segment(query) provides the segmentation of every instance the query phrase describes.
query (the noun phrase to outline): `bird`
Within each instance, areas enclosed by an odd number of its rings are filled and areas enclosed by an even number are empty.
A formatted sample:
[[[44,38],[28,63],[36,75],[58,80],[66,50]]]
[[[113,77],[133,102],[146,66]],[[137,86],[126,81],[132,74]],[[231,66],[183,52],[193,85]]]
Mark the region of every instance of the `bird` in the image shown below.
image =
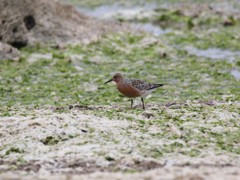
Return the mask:
[[[136,79],[130,79],[124,78],[124,76],[120,73],[115,73],[112,78],[104,83],[105,84],[110,83],[108,82],[114,81],[119,92],[128,97],[131,99],[131,108],[133,108],[133,98],[134,98],[141,97],[142,107],[145,111],[144,97],[152,93],[155,89],[164,85],[165,84],[159,84],[149,83],[145,81]]]

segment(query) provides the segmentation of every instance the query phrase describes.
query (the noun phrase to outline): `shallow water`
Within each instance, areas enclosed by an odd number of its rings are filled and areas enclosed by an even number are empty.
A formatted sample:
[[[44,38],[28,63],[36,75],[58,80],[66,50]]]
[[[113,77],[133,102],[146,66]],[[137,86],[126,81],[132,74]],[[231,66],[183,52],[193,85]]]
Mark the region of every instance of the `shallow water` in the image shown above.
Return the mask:
[[[237,80],[239,81],[240,79],[240,71],[235,69],[234,69],[230,71],[232,72],[231,73],[236,79]]]
[[[77,7],[79,11],[85,14],[96,18],[103,19],[110,19],[120,17],[124,17],[124,19],[131,19],[136,16],[140,15],[142,13],[146,13],[147,15],[148,11],[150,11],[154,10],[157,6],[154,4],[146,4],[143,6],[134,6],[129,7],[125,6],[122,6],[118,4],[115,4],[111,5],[104,5],[97,7],[94,9],[88,9],[80,7]],[[149,32],[156,36],[162,35],[172,31],[169,29],[162,29],[161,27],[148,22],[149,23],[131,23],[135,28]]]
[[[102,5],[93,9],[82,8],[82,7],[77,6],[77,9],[82,12],[90,16],[91,16],[102,19],[112,18],[119,15],[126,17],[131,17],[136,15],[145,11],[151,11],[156,8],[156,4],[146,4],[143,6],[123,6],[119,4],[115,3],[117,4],[107,5]]]
[[[163,29],[159,26],[155,25],[151,23],[138,23],[134,24],[135,27],[140,29],[151,33],[156,36],[163,35],[168,33],[171,32],[171,29]]]
[[[207,49],[203,50],[204,49],[199,49],[192,47],[187,47],[186,50],[187,50],[189,54],[194,55],[201,57],[204,57],[212,59],[219,59],[226,60],[230,62],[232,62],[234,61],[236,57],[240,57],[240,52],[236,51],[226,50],[228,49],[211,48]]]

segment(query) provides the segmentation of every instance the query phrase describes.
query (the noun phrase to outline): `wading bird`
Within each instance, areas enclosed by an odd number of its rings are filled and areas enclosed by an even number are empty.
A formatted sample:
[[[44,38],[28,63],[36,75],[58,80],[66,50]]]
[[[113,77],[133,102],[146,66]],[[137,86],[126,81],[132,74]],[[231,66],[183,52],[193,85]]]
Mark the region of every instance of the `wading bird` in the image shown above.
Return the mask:
[[[120,92],[124,95],[130,98],[131,98],[131,109],[133,106],[133,98],[140,97],[141,97],[142,104],[142,108],[145,109],[145,106],[143,97],[147,96],[148,95],[157,88],[162,86],[165,84],[154,84],[146,82],[141,80],[133,79],[128,79],[124,78],[122,74],[118,73],[117,73],[112,76],[114,77],[103,84],[105,84],[110,82],[113,81],[115,82],[118,90]]]

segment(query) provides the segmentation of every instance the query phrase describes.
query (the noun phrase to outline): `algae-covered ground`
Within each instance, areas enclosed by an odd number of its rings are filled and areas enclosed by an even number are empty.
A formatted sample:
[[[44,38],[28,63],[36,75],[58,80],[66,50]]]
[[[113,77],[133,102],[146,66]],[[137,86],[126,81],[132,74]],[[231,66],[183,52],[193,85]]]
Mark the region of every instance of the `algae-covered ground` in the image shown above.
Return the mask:
[[[178,179],[238,179],[240,175],[240,51],[239,46],[240,33],[239,14],[240,4],[235,1],[214,1],[209,4],[207,1],[168,1],[146,1],[127,3],[127,1],[114,2],[96,1],[96,5],[85,1],[71,1],[87,14],[108,19],[127,22],[138,30],[105,35],[97,40],[76,46],[70,46],[62,48],[36,46],[21,49],[22,56],[20,62],[6,61],[0,61],[0,178],[45,179]],[[141,110],[141,103],[139,99],[134,99],[134,108],[130,110],[130,101],[117,92],[114,84],[103,84],[116,72],[120,72],[130,78],[139,78],[150,82],[166,84],[146,99],[146,110]],[[150,25],[147,32],[143,31],[146,24]],[[154,34],[154,28],[158,33]]]

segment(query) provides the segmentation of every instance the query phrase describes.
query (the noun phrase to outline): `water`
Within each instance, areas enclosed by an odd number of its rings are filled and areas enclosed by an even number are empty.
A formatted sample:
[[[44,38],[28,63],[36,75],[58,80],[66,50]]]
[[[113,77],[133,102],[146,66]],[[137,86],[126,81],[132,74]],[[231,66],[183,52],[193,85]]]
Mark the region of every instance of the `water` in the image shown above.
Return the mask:
[[[240,79],[240,71],[239,71],[235,69],[234,69],[230,71],[232,72],[231,73],[235,78],[235,79],[239,81]]]
[[[156,8],[156,4],[146,4],[143,6],[137,6],[131,7],[121,6],[117,4],[112,4],[114,5],[104,5],[97,7],[94,9],[85,9],[81,7],[76,7],[80,10],[79,11],[89,16],[90,16],[101,19],[109,19],[122,17],[126,20],[131,20],[138,16],[142,16],[144,13],[144,16],[148,16],[148,13],[150,13]],[[169,29],[163,29],[159,26],[155,25],[151,23],[132,23],[132,25],[138,29],[143,30],[147,32],[149,32],[157,36],[165,34],[172,31]]]
[[[156,4],[152,3],[149,4],[145,4],[142,6],[134,6],[129,7],[127,6],[123,6],[119,4],[105,5],[100,6],[93,9],[89,9],[80,7],[79,6],[77,7],[79,11],[89,16],[91,16],[100,19],[106,19],[121,18],[121,17],[126,20],[131,20],[139,16],[148,16],[148,13],[151,13],[153,10],[157,8]],[[190,46],[185,48],[187,50],[189,54],[194,55],[200,57],[211,58],[209,59],[227,60],[228,62],[232,62],[237,58],[235,57],[240,57],[240,52],[236,51],[232,51],[224,49],[216,48],[200,49],[193,47]],[[159,26],[155,25],[152,23],[132,23],[132,25],[138,29],[143,30],[147,32],[149,32],[156,36],[159,36],[170,32],[173,30],[167,29],[163,29]],[[231,69],[231,74],[238,80],[240,80],[240,71],[233,69],[232,71]]]
[[[186,50],[187,50],[189,54],[194,55],[201,57],[204,57],[212,59],[219,59],[226,60],[230,62],[232,62],[237,58],[235,57],[240,57],[240,52],[236,51],[226,50],[227,49],[214,48],[204,49],[206,50],[199,49],[192,47],[187,47]]]
[[[240,58],[240,52],[236,51],[232,51],[224,49],[215,48],[211,48],[204,50],[199,49],[192,47],[187,47],[186,50],[187,50],[189,54],[195,55],[200,57],[204,57],[208,58],[213,59],[227,60],[229,62],[233,62],[237,57]],[[240,71],[235,69],[234,69],[229,73],[234,76],[237,81],[239,81],[240,79]]]
[[[111,19],[114,17],[119,16],[124,17],[124,19],[132,18],[135,16],[144,12],[155,10],[156,6],[155,4],[146,4],[143,6],[136,6],[132,7],[122,6],[118,4],[113,4],[111,5],[102,5],[93,9],[89,9],[83,8],[78,6],[79,11],[84,13],[90,16],[102,19]]]
[[[158,26],[151,23],[137,23],[133,25],[135,26],[135,27],[143,30],[147,32],[149,32],[156,36],[158,36],[166,34],[172,31],[169,29],[163,29]]]

